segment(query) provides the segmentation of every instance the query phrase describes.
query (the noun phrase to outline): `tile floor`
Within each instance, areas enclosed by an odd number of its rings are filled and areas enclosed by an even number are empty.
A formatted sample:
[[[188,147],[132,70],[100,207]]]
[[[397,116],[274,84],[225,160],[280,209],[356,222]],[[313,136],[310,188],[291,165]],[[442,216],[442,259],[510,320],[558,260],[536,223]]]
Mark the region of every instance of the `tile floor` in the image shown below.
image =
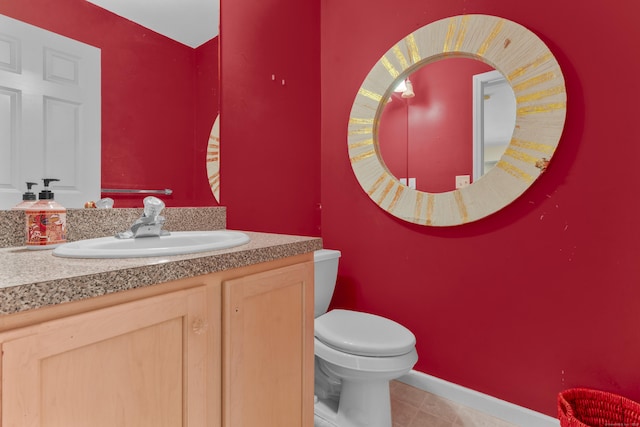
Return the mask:
[[[517,426],[496,418],[408,385],[398,381],[391,381],[390,386],[393,427],[517,427]]]

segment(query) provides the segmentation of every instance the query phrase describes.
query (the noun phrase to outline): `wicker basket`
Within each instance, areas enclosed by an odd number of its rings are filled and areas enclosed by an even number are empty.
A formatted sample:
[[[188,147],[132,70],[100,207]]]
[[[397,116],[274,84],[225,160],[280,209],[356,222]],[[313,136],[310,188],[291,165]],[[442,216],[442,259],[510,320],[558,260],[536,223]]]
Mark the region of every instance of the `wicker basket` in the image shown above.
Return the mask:
[[[640,427],[640,404],[621,396],[606,392],[582,388],[576,388],[563,391],[558,396],[558,413],[561,427]]]

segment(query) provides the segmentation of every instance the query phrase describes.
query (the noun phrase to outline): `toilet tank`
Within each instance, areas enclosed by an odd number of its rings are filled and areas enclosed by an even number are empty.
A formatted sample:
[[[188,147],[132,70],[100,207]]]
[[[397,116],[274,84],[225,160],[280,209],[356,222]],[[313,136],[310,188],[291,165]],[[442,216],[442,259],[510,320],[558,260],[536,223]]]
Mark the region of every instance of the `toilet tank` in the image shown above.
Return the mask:
[[[314,318],[326,313],[334,291],[337,277],[338,266],[338,262],[342,252],[336,250],[322,249],[314,252],[314,294],[315,298],[314,313]]]

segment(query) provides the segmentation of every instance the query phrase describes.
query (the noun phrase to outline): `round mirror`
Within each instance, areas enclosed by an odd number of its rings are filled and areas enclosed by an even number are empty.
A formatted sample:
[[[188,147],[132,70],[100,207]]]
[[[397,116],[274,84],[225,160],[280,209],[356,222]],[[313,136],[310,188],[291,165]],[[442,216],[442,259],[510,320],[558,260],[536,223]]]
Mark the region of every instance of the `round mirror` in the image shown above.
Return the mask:
[[[381,157],[389,171],[402,183],[414,189],[434,193],[446,192],[475,181],[494,166],[503,154],[512,136],[515,124],[516,101],[512,89],[502,74],[484,62],[473,59],[462,58],[447,58],[429,63],[416,70],[396,87],[383,109],[379,120],[378,141]]]
[[[398,218],[418,224],[437,226],[457,225],[477,220],[497,211],[513,201],[525,191],[545,169],[558,144],[564,124],[566,109],[566,95],[563,76],[557,61],[541,40],[522,26],[505,19],[484,15],[463,15],[437,21],[419,29],[396,44],[377,62],[364,81],[354,101],[349,122],[348,145],[352,168],[361,186],[376,204]],[[469,121],[468,114],[449,112],[441,103],[433,102],[417,109],[417,97],[424,82],[420,74],[439,64],[460,60],[476,63],[464,67],[475,69],[469,85],[475,86],[481,100],[471,102],[467,96],[467,108],[471,108],[473,119]],[[512,103],[510,112],[501,108],[488,113],[491,99],[503,98]],[[423,157],[418,156],[412,146],[419,141],[434,148]],[[423,169],[431,173],[444,169],[443,178],[417,178]],[[406,83],[412,96],[406,96],[404,88],[399,96],[394,90],[402,83]],[[452,167],[448,163],[457,150],[462,161]],[[498,131],[486,129],[493,121],[502,125]],[[386,122],[393,110],[398,122]],[[459,129],[465,129],[466,138],[454,135]],[[392,145],[400,145],[401,149],[395,154],[387,141]],[[442,129],[432,126],[435,121],[449,129]],[[410,163],[422,165],[412,169]]]

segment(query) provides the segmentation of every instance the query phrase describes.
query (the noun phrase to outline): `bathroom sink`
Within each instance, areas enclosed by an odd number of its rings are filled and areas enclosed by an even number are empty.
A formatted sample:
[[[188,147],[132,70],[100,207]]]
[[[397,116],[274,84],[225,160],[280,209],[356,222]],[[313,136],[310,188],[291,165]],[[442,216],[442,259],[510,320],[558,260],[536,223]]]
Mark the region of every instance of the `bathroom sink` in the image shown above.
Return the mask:
[[[121,258],[167,256],[187,254],[231,248],[248,243],[250,239],[248,235],[239,231],[223,230],[197,231],[173,232],[167,236],[144,237],[125,239],[120,239],[113,237],[108,237],[89,239],[63,244],[53,250],[53,255],[61,257],[78,258]]]

